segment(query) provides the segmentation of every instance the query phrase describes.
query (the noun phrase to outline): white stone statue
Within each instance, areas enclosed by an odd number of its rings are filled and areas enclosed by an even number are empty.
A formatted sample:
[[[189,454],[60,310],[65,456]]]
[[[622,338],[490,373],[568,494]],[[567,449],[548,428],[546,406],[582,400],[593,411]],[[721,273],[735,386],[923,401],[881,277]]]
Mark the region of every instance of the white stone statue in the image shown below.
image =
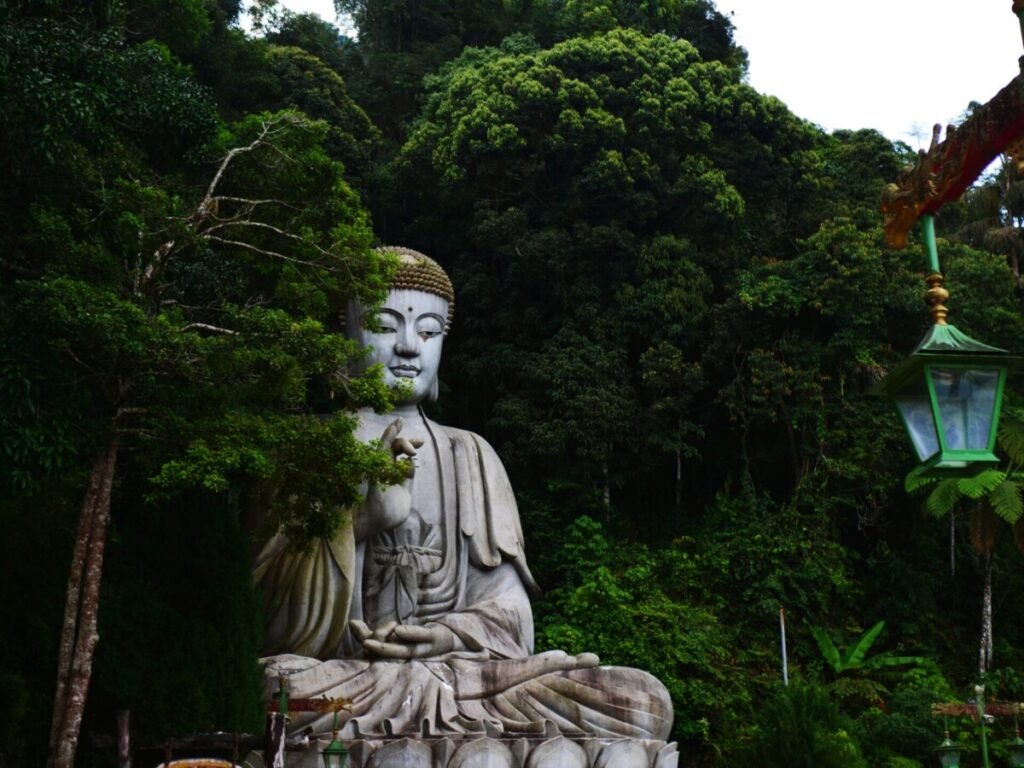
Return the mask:
[[[269,693],[284,674],[293,697],[345,697],[353,701],[341,738],[491,735],[501,737],[548,734],[664,740],[672,727],[672,706],[666,688],[650,674],[639,670],[600,666],[594,654],[571,655],[558,651],[533,655],[533,622],[528,592],[537,590],[527,566],[516,503],[505,470],[493,449],[476,434],[436,424],[425,417],[420,403],[437,396],[437,375],[444,337],[453,314],[454,298],[449,278],[434,261],[412,250],[389,248],[401,261],[387,298],[376,317],[364,319],[360,306],[351,305],[347,317],[347,332],[371,349],[370,362],[383,364],[385,381],[396,388],[400,401],[392,414],[361,412],[357,435],[364,440],[380,439],[397,461],[408,463],[408,481],[385,489],[371,487],[335,538],[301,554],[290,551],[281,533],[269,541],[258,558],[253,574],[269,605],[265,659]],[[297,715],[297,727],[311,725],[316,733],[330,732],[330,715]]]

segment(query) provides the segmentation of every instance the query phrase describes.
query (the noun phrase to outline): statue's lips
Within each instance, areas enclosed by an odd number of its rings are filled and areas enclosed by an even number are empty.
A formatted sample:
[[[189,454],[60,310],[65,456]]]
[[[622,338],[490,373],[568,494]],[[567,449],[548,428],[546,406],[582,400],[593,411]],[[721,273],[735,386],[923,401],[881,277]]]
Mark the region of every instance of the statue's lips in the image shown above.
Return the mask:
[[[390,368],[393,375],[397,377],[414,378],[419,375],[421,369],[411,366],[395,366]]]

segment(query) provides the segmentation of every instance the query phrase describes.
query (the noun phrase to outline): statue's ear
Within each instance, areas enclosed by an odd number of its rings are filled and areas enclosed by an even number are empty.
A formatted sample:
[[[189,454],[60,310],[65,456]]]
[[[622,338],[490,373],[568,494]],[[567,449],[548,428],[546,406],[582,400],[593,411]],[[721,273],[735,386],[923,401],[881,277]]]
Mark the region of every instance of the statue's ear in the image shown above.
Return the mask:
[[[429,402],[436,402],[439,397],[439,385],[437,377],[435,375],[432,385],[428,394],[427,398]]]

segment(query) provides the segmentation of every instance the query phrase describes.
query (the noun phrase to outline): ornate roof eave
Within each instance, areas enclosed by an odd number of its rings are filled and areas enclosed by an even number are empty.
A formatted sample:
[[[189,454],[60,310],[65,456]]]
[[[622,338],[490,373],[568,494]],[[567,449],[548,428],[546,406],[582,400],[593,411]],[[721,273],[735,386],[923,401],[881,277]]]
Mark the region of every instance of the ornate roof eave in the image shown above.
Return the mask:
[[[934,125],[930,149],[919,151],[916,163],[903,169],[895,183],[888,184],[882,194],[881,206],[886,245],[898,249],[906,246],[909,232],[922,215],[936,213],[945,203],[957,199],[977,178],[992,161],[1001,154],[1008,154],[1023,172],[1024,169],[1024,75],[1019,74],[992,99],[980,107],[960,126],[947,125],[945,140],[940,142],[941,125]]]

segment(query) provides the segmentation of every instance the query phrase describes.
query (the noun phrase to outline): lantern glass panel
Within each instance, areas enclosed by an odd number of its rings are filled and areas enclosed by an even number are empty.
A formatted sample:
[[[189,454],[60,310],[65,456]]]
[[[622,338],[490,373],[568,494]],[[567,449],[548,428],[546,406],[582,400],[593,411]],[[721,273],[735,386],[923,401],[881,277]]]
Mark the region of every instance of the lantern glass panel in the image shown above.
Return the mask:
[[[936,395],[940,415],[945,446],[946,450],[988,450],[1000,373],[997,369],[930,368],[929,373]]]
[[[932,407],[928,391],[922,379],[919,382],[905,387],[896,397],[896,403],[920,461],[925,461],[940,450]]]

